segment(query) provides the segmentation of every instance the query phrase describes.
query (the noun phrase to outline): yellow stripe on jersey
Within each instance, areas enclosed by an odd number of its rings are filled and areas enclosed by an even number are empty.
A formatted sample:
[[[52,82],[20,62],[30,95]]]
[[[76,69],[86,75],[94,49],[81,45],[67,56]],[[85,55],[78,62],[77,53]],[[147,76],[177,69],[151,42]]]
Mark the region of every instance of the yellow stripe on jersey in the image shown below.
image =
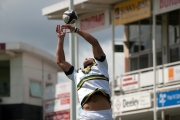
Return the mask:
[[[90,80],[99,79],[109,81],[109,79],[103,75],[90,75],[92,76],[88,76],[84,78],[79,82],[77,86],[77,90],[79,90],[82,86],[84,83],[85,82]]]

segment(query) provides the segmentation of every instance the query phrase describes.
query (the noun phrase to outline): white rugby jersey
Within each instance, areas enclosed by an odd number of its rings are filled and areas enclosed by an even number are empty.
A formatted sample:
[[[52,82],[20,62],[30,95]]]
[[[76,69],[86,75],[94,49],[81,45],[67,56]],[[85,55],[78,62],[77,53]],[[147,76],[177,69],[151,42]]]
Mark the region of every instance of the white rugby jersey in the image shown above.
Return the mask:
[[[67,77],[75,82],[77,86],[77,91],[81,105],[82,106],[84,105],[93,93],[100,91],[101,92],[106,96],[107,96],[110,101],[110,90],[109,81],[108,66],[106,58],[103,62],[101,62],[97,60],[95,60],[96,64],[97,65],[93,65],[90,69],[80,69],[78,70],[74,69],[73,73],[69,75],[67,75]]]

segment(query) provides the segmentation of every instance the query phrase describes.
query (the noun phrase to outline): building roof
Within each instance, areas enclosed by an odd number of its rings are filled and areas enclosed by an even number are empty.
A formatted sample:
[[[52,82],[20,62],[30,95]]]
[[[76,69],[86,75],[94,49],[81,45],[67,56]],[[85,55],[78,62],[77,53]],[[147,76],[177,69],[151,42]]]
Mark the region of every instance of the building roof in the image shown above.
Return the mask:
[[[44,60],[55,67],[59,72],[63,72],[62,71],[58,65],[56,64],[56,60],[55,56],[54,56],[51,54],[41,49],[35,47],[28,44],[26,44],[21,42],[18,42],[14,43],[5,43],[5,52],[11,56],[15,56],[16,52],[27,52],[35,56],[39,57],[39,58]],[[2,44],[1,42],[0,44]]]
[[[113,6],[115,4],[119,2],[123,1],[125,0],[74,0],[74,10],[77,12],[78,16],[79,16],[90,13],[103,10],[107,9],[111,9]],[[46,7],[42,9],[42,15],[47,16],[48,19],[55,19],[62,20],[62,16],[64,12],[65,11],[69,9],[70,4],[70,0],[64,0],[60,2]]]

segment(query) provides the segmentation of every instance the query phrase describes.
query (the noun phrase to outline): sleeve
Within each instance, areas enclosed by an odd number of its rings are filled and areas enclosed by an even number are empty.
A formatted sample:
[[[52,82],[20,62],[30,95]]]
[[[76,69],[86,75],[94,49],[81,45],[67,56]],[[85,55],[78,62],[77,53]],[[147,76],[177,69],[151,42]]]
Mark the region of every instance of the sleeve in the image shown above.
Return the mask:
[[[97,58],[95,58],[98,65],[98,67],[102,68],[101,67],[104,69],[108,70],[108,64],[106,59],[106,55],[104,55]]]
[[[73,65],[69,70],[65,72],[65,73],[68,78],[76,83],[77,83],[76,80],[77,71],[74,67]]]

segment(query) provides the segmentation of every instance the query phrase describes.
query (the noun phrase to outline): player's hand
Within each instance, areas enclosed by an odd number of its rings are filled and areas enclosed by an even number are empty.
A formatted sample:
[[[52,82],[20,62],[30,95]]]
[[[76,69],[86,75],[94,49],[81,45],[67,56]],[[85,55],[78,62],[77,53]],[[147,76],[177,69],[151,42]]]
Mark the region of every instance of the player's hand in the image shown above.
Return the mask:
[[[64,29],[69,29],[71,33],[72,32],[75,30],[75,27],[69,24],[64,24],[66,25],[62,25],[61,28]]]
[[[57,35],[60,39],[64,39],[66,33],[66,29],[63,29],[62,26],[58,25],[57,24],[56,31]]]

